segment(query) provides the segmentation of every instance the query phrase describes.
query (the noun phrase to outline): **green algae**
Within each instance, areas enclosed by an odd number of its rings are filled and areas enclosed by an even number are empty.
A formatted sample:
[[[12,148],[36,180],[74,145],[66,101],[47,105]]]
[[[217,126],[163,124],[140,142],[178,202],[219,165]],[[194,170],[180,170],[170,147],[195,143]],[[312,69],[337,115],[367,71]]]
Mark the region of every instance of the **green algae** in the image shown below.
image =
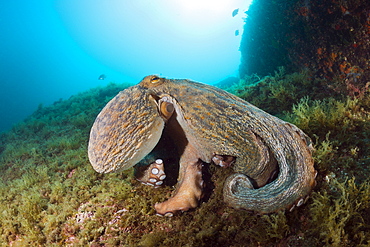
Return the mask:
[[[279,112],[282,117],[303,129],[314,140],[316,151],[314,157],[318,174],[316,190],[306,204],[290,212],[281,211],[275,214],[263,215],[227,207],[223,201],[222,192],[224,180],[233,171],[211,165],[206,167],[205,174],[206,185],[204,197],[197,208],[170,218],[156,216],[153,205],[170,197],[173,190],[171,186],[154,189],[135,180],[132,169],[120,173],[98,174],[92,169],[87,157],[87,147],[89,131],[96,116],[108,101],[127,85],[111,84],[104,88],[97,88],[57,102],[47,107],[40,106],[34,114],[7,133],[1,134],[0,145],[0,227],[0,241],[3,246],[25,246],[29,245],[52,246],[216,246],[262,246],[323,246],[340,244],[347,246],[370,244],[369,232],[370,188],[368,179],[369,151],[369,120],[370,98],[367,94],[360,98],[317,98],[313,95],[308,97],[296,89],[310,73],[304,72],[291,75],[279,70],[276,75],[264,80],[254,76],[253,83],[242,82],[232,88],[233,92],[241,96],[254,95],[271,103],[290,97],[288,104],[275,104],[273,111]],[[293,89],[291,94],[282,93]],[[353,176],[357,179],[347,179]]]
[[[333,98],[327,98],[323,100],[310,100],[306,98],[301,99],[297,105],[294,105],[291,113],[286,114],[285,119],[297,125],[313,138],[316,139],[318,152],[316,154],[317,168],[322,172],[331,170],[337,174],[343,173],[343,175],[354,176],[362,182],[367,179],[369,172],[368,167],[369,161],[370,145],[370,94],[366,94],[361,98],[353,98],[347,97],[342,100],[338,100]]]
[[[272,114],[281,114],[285,111],[290,111],[293,105],[298,103],[301,98],[310,96],[310,98],[319,99],[326,97],[325,92],[321,88],[322,80],[318,79],[312,79],[312,73],[307,69],[295,73],[287,74],[284,67],[279,67],[275,72],[273,76],[272,75],[261,78],[256,75],[247,75],[234,85],[224,89],[234,94],[264,110]]]
[[[330,187],[326,190],[313,193],[313,202],[310,209],[310,214],[312,218],[311,224],[316,227],[311,229],[320,239],[325,245],[338,246],[369,245],[370,234],[368,230],[369,224],[369,219],[368,215],[370,203],[370,183],[366,182],[360,185],[356,185],[354,177],[353,178],[340,183],[337,179],[332,179],[329,183]]]

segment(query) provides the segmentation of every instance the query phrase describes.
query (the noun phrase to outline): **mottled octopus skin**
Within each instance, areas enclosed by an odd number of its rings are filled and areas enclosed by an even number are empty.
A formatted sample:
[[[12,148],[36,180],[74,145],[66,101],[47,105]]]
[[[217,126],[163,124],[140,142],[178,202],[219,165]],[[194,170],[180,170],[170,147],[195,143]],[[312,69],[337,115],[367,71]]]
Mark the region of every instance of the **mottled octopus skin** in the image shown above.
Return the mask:
[[[183,211],[196,207],[201,195],[203,183],[201,176],[201,167],[203,163],[211,163],[215,156],[233,157],[235,161],[231,166],[235,173],[226,179],[223,192],[225,202],[232,207],[252,210],[261,213],[267,213],[302,205],[315,183],[316,172],[313,165],[311,139],[296,126],[281,120],[259,109],[247,102],[227,92],[212,86],[186,80],[160,78],[156,76],[147,76],[140,83],[121,92],[107,104],[97,117],[91,131],[88,151],[90,161],[96,171],[104,173],[131,168],[150,152],[158,142],[165,127],[173,130],[174,140],[178,140],[181,153],[178,185],[174,196],[165,202],[155,205],[157,212],[162,215]],[[164,114],[159,106],[162,99],[174,106],[174,114]],[[278,173],[274,180],[270,181],[273,173]]]

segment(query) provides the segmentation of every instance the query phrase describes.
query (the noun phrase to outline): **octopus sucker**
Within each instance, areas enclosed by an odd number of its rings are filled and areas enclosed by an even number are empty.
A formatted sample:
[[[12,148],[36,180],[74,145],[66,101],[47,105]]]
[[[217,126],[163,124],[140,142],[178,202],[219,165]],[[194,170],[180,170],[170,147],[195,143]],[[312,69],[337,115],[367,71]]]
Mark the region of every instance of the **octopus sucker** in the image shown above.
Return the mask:
[[[157,159],[149,165],[148,166],[144,166],[138,167],[135,171],[135,176],[138,180],[144,184],[156,187],[158,187],[162,185],[166,176],[164,168],[164,164],[162,159]]]
[[[179,157],[179,174],[176,188],[171,198],[154,206],[158,214],[164,216],[172,216],[178,212],[196,208],[203,194],[202,166],[212,163],[235,172],[224,181],[223,195],[225,203],[231,207],[255,211],[259,213],[270,213],[285,209],[289,210],[304,204],[315,183],[316,173],[312,157],[312,140],[296,126],[279,119],[267,113],[234,95],[215,87],[188,80],[176,79],[168,79],[152,75],[144,78],[138,85],[128,88],[121,92],[106,105],[96,118],[91,130],[88,151],[90,162],[95,170],[102,173],[111,172],[130,168],[150,154],[166,133],[172,139]],[[142,182],[156,187],[162,185],[169,175],[165,170],[162,162],[158,159],[149,163],[144,172],[137,178]]]

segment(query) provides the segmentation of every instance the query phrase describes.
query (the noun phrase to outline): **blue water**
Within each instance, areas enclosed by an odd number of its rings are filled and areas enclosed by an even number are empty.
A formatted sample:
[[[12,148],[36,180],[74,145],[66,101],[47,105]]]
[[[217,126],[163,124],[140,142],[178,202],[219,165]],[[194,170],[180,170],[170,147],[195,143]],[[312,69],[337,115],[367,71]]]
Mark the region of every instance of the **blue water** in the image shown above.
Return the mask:
[[[212,5],[207,5],[197,8],[190,6],[190,1],[175,1],[183,6],[175,6],[174,1],[162,0],[155,1],[135,0],[37,0],[31,1],[14,0],[0,2],[0,70],[2,76],[0,82],[0,132],[6,130],[32,113],[40,103],[46,105],[58,100],[99,85],[103,86],[110,82],[122,83],[127,82],[135,84],[148,74],[158,74],[166,77],[187,78],[206,83],[215,83],[229,76],[237,76],[240,59],[239,46],[241,35],[235,36],[236,30],[242,31],[244,11],[232,18],[232,11],[240,7],[242,1],[226,1],[229,5],[218,8]],[[97,80],[101,74],[107,75],[104,80]]]

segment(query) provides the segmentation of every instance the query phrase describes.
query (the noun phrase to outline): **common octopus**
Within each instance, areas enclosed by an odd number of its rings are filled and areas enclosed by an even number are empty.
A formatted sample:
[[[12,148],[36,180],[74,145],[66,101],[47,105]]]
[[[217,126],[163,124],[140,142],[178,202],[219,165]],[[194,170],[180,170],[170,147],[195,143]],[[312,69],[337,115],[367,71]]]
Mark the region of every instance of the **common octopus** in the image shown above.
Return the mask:
[[[123,90],[104,107],[97,117],[91,129],[88,151],[89,159],[94,169],[101,174],[131,168],[151,152],[155,148],[166,128],[176,145],[179,155],[179,174],[177,186],[171,198],[154,206],[157,214],[170,216],[179,211],[186,211],[197,206],[203,192],[202,165],[211,163],[232,169],[234,173],[225,180],[223,191],[224,200],[229,206],[264,213],[276,212],[282,209],[291,209],[304,203],[315,183],[316,172],[314,168],[312,156],[313,147],[310,138],[297,127],[265,112],[238,97],[216,87],[183,79],[167,79],[152,75],[144,78],[139,84]],[[157,157],[140,178],[143,183],[160,186],[166,177],[161,157]]]

